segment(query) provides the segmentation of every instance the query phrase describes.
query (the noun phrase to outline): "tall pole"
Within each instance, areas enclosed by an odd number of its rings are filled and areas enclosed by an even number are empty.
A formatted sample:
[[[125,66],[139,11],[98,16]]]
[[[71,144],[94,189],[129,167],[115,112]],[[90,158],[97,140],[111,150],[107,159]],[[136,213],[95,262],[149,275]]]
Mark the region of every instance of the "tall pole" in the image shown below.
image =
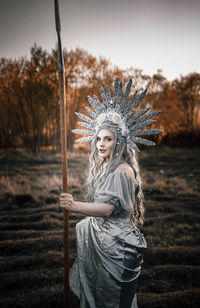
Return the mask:
[[[60,111],[61,133],[61,141],[62,163],[62,169],[63,191],[65,193],[67,193],[67,142],[66,119],[66,99],[65,84],[65,80],[63,60],[62,46],[60,34],[61,30],[60,19],[59,8],[59,4],[58,0],[54,0],[55,14],[55,20],[56,28],[58,39],[58,71],[59,79],[60,101]],[[64,307],[69,308],[69,250],[68,229],[68,212],[63,208],[64,226]]]

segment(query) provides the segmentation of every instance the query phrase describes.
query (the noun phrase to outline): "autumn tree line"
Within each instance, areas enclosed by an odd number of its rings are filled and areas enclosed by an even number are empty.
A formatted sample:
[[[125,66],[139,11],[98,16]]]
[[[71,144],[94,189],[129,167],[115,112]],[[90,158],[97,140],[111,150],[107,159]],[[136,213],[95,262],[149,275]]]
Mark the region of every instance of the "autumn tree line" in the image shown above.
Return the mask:
[[[64,49],[64,57],[66,90],[67,112],[68,149],[72,150],[74,139],[71,129],[76,127],[77,119],[74,113],[75,111],[87,114],[84,108],[88,104],[86,96],[96,94],[100,99],[99,84],[113,88],[113,83],[116,77],[123,81],[124,88],[131,77],[133,82],[132,93],[137,89],[139,94],[144,88],[149,88],[141,107],[150,106],[154,109],[162,109],[162,113],[157,120],[156,127],[164,129],[164,133],[156,137],[157,141],[176,146],[185,145],[200,145],[200,73],[191,73],[169,82],[159,69],[153,76],[144,75],[142,71],[131,67],[125,70],[112,66],[110,62],[104,58],[96,58],[84,50],[78,49],[69,51]],[[57,50],[53,49],[51,54],[35,44],[30,50],[30,58],[23,57],[15,59],[0,58],[0,149],[7,149],[21,148],[34,152],[49,147],[54,151],[60,151],[60,114],[57,65]]]

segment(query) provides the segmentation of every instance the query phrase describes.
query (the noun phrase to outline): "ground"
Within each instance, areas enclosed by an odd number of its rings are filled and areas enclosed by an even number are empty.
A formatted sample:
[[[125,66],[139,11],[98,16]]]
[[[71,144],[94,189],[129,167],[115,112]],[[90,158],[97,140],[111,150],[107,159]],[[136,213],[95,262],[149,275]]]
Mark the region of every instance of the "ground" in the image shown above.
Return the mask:
[[[1,205],[0,228],[0,262],[2,293],[0,300],[1,308],[8,307],[63,307],[63,214],[58,205],[59,194],[61,190],[61,155],[43,153],[35,155],[19,153],[0,154],[0,201]],[[171,148],[163,146],[154,148],[149,148],[141,153],[139,161],[144,184],[145,206],[145,222],[141,230],[147,240],[148,248],[145,253],[143,267],[138,286],[138,304],[140,308],[173,308],[200,307],[200,288],[199,283],[200,261],[199,257],[200,249],[198,245],[199,238],[200,158],[200,148]],[[87,153],[74,153],[69,155],[68,161],[69,175],[69,193],[72,193],[76,200],[84,200],[84,194],[83,189],[88,158]],[[69,219],[70,251],[70,264],[71,266],[76,254],[75,241],[75,225],[83,216],[70,214]],[[71,307],[78,308],[78,300],[71,293]]]

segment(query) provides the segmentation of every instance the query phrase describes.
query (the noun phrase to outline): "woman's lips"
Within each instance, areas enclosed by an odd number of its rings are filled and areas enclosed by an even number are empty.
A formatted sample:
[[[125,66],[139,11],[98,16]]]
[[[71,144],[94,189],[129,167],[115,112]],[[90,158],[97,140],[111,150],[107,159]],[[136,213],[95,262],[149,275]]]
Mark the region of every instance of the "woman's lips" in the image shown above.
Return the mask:
[[[99,152],[101,153],[103,153],[107,150],[104,150],[100,149]]]

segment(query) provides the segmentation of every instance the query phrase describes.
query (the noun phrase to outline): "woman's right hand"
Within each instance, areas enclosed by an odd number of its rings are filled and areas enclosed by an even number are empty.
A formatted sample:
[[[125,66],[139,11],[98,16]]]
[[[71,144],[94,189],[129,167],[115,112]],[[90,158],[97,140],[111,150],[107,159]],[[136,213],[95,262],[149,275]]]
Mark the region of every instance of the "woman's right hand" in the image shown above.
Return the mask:
[[[75,211],[76,209],[76,204],[74,200],[72,195],[67,193],[61,193],[60,196],[60,206],[65,209],[69,211]]]

